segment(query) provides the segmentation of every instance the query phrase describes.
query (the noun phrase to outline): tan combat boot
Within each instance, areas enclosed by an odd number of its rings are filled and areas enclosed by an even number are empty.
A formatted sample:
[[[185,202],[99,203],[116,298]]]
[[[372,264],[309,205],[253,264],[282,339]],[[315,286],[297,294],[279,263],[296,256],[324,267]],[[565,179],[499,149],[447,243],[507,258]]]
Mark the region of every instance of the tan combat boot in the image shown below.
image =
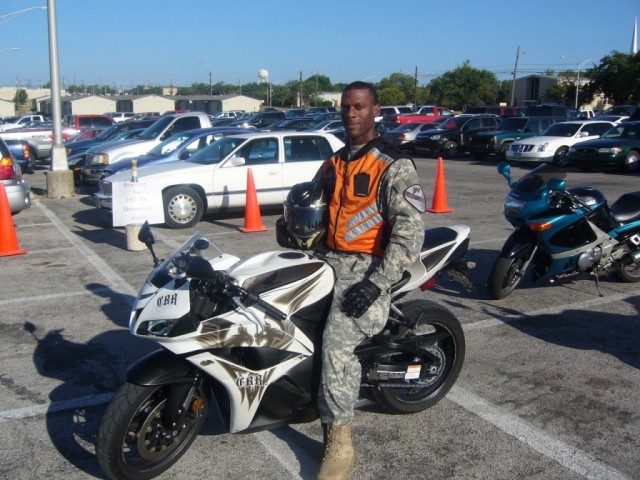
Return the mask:
[[[316,480],[347,480],[351,469],[355,464],[356,460],[351,438],[351,423],[340,425],[328,425],[328,437],[325,446],[325,451],[323,460]]]

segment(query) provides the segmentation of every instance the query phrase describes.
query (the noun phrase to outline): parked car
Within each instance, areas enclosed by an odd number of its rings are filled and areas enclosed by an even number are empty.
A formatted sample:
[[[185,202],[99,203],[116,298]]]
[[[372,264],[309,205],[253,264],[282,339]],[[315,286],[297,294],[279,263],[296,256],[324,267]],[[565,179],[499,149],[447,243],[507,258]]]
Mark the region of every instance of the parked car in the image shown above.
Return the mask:
[[[415,151],[415,138],[420,133],[429,130],[433,130],[437,127],[430,123],[415,122],[417,123],[411,123],[401,124],[390,130],[384,131],[383,136],[384,140],[391,144],[396,146],[404,150]]]
[[[228,136],[218,140],[183,162],[175,162],[147,166],[139,171],[138,179],[146,184],[151,196],[161,199],[165,224],[172,228],[186,228],[197,224],[206,212],[240,209],[245,207],[247,187],[247,170],[251,168],[259,206],[282,205],[289,190],[294,184],[310,180],[326,158],[344,145],[332,134],[300,132],[257,132],[248,134]],[[96,207],[111,211],[115,202],[124,200],[112,198],[113,183],[130,180],[130,172],[121,171],[100,181],[100,190],[95,196]]]
[[[318,131],[322,132],[333,133],[343,127],[342,120],[326,120],[328,121],[323,121],[315,124],[306,131]]]
[[[15,161],[18,163],[22,174],[28,173],[33,175],[35,168],[36,160],[30,148],[28,140],[24,139],[10,139],[5,141],[5,143],[11,152]]]
[[[461,152],[466,150],[471,136],[477,133],[494,129],[498,126],[499,118],[494,115],[488,115],[484,114],[476,115],[462,114],[451,118],[438,125],[437,129],[433,130],[428,130],[417,135],[414,142],[416,151],[425,154],[436,155],[440,154],[449,159],[454,158]]]
[[[0,125],[0,131],[9,131],[24,128],[32,124],[45,121],[45,117],[39,114],[35,114],[33,115],[25,115],[17,117],[12,117],[3,121]]]
[[[105,115],[113,119],[116,123],[131,120],[136,116],[136,114],[132,112],[109,112],[105,114]]]
[[[483,132],[472,135],[467,146],[469,151],[473,158],[480,160],[484,159],[489,155],[496,155],[502,159],[506,159],[506,153],[509,147],[512,142],[533,136],[538,134],[551,125],[561,121],[566,121],[566,118],[560,117],[530,117],[511,117],[502,119],[497,129]]]
[[[62,127],[68,136],[70,136],[81,131],[97,127],[107,128],[116,122],[111,118],[105,115],[98,115],[84,114],[82,115],[65,115],[62,119]]]
[[[564,167],[569,163],[566,155],[570,147],[579,142],[598,138],[615,125],[611,122],[595,121],[568,121],[566,122],[559,122],[552,125],[538,135],[513,142],[506,154],[507,161],[551,163],[555,166]]]
[[[601,114],[603,115],[597,115],[593,120],[607,121],[611,122],[617,125],[618,124],[631,119],[629,118],[631,117],[624,115],[607,115]]]
[[[563,118],[565,120],[571,118],[571,114],[570,109],[565,106],[554,104],[542,104],[528,107],[526,114],[531,117],[540,117],[544,116],[559,117]]]
[[[88,158],[92,158],[92,149],[98,147],[93,147],[70,156],[67,157],[68,168],[74,172],[74,181],[76,185],[81,185],[85,183],[85,180],[82,174],[82,169],[87,163]],[[118,135],[112,138],[108,143],[116,143],[116,142],[129,140],[136,137],[145,129],[136,129],[134,130],[123,130],[118,133]]]
[[[301,118],[307,116],[307,112],[305,109],[299,108],[297,109],[292,109],[284,112],[285,116],[285,118],[289,119],[290,118]]]
[[[638,105],[619,105],[606,108],[602,114],[603,115],[617,115],[630,116],[640,109],[639,108]]]
[[[265,128],[274,123],[285,119],[285,114],[281,111],[262,111],[254,114],[248,117],[242,118],[231,123],[230,126],[242,128],[251,128],[260,129]]]
[[[305,130],[312,127],[317,123],[312,118],[309,117],[297,118],[286,119],[272,124],[265,128],[260,130],[267,131],[278,131],[283,130],[298,131]]]
[[[325,106],[317,106],[315,107],[309,107],[306,111],[306,116],[313,117],[319,114],[332,113],[337,113],[337,111],[335,107]]]
[[[101,133],[106,129],[103,127],[95,127],[93,128],[87,129],[79,132],[71,136],[64,140],[64,144],[68,143],[87,140],[91,140],[97,137]]]
[[[245,133],[249,133],[249,129],[242,129],[234,127],[219,127],[215,128],[197,129],[179,133],[165,140],[151,149],[146,154],[122,160],[113,164],[85,166],[80,169],[84,182],[97,185],[101,178],[123,170],[131,170],[134,158],[139,167],[177,161],[184,161],[216,140],[228,135]]]
[[[635,172],[639,170],[640,154],[640,121],[636,122],[624,122],[613,127],[599,138],[577,143],[570,148],[567,157],[570,163],[582,169],[593,170],[608,170],[612,169],[630,172]]]
[[[152,119],[145,120],[141,120],[121,122],[114,124],[104,130],[94,138],[89,140],[75,141],[70,141],[64,142],[68,157],[84,152],[97,145],[109,141],[120,140],[128,131],[145,129],[156,121]]]
[[[23,178],[20,169],[11,152],[4,141],[0,138],[0,180],[4,185],[11,213],[16,214],[25,209],[31,207],[30,187]]]
[[[496,115],[503,118],[508,117],[515,117],[524,116],[524,113],[516,107],[500,106],[470,106],[463,112],[470,114],[479,114],[483,113]]]

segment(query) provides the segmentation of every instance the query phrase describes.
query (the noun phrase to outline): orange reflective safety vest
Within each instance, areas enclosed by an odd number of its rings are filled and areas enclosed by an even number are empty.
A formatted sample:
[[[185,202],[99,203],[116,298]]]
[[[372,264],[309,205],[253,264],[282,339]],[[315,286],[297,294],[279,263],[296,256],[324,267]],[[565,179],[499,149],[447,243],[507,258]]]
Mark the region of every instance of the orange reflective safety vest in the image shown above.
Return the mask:
[[[330,158],[323,165],[323,172],[328,190],[329,222],[327,230],[327,247],[339,251],[364,253],[382,257],[388,242],[388,225],[379,209],[378,200],[383,174],[396,159],[379,150],[376,146],[382,141],[379,136],[364,147],[351,159],[347,159],[348,147],[344,148],[341,153]]]

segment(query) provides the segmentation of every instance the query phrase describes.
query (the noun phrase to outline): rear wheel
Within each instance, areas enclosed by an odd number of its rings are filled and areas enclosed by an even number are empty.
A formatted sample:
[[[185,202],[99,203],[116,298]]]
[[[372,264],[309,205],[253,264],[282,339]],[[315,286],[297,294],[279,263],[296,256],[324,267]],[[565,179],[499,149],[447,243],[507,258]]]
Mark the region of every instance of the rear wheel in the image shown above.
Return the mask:
[[[568,160],[567,156],[568,148],[564,146],[557,149],[552,160],[552,164],[557,167],[564,167],[568,165]]]
[[[102,468],[110,478],[132,480],[149,479],[157,476],[165,471],[183,455],[197,436],[205,420],[209,404],[208,398],[201,386],[196,389],[185,418],[181,425],[168,428],[163,420],[163,414],[171,392],[171,386],[142,386],[125,383],[116,393],[106,409],[99,426],[96,442],[96,455]]]
[[[387,366],[406,369],[405,379],[386,382],[382,381],[371,392],[372,399],[390,412],[400,414],[418,412],[434,405],[451,389],[459,375],[463,365],[466,345],[463,330],[458,320],[449,310],[431,301],[418,300],[408,302],[400,306],[401,311],[414,326],[410,329],[404,327],[398,334],[389,337],[390,342],[400,342],[411,339],[416,341],[415,346],[424,353],[395,352],[382,354],[376,357],[377,369],[383,369]]]
[[[33,152],[29,151],[28,155],[29,159],[29,162],[27,168],[27,173],[33,174],[35,171],[35,167],[37,163],[37,160]]]
[[[524,275],[522,268],[526,260],[521,257],[516,257],[508,258],[499,256],[494,264],[489,277],[488,286],[490,291],[495,299],[502,299],[508,296],[518,285],[521,281]]]
[[[635,172],[639,170],[640,155],[637,151],[632,151],[627,154],[625,160],[625,164],[624,169],[628,172]]]
[[[640,265],[634,261],[630,255],[626,255],[624,258],[620,267],[616,272],[617,276],[625,283],[633,283],[640,282]]]
[[[204,211],[203,201],[200,196],[196,191],[189,187],[173,187],[164,192],[163,197],[165,223],[171,228],[176,229],[192,227],[202,219]]]

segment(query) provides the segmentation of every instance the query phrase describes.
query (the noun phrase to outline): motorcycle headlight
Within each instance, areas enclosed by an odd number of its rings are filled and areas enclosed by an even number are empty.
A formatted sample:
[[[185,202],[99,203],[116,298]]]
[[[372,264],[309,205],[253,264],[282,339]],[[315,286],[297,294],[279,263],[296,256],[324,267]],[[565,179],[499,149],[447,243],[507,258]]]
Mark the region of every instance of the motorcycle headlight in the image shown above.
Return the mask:
[[[137,333],[142,335],[146,334],[156,336],[166,336],[173,327],[174,325],[174,320],[161,319],[159,320],[146,321],[140,324],[137,330]]]
[[[600,148],[598,149],[598,153],[605,154],[618,154],[622,152],[622,148],[618,147],[610,147],[608,148]]]
[[[525,206],[526,202],[510,196],[504,201],[504,208],[505,212],[517,213]]]

